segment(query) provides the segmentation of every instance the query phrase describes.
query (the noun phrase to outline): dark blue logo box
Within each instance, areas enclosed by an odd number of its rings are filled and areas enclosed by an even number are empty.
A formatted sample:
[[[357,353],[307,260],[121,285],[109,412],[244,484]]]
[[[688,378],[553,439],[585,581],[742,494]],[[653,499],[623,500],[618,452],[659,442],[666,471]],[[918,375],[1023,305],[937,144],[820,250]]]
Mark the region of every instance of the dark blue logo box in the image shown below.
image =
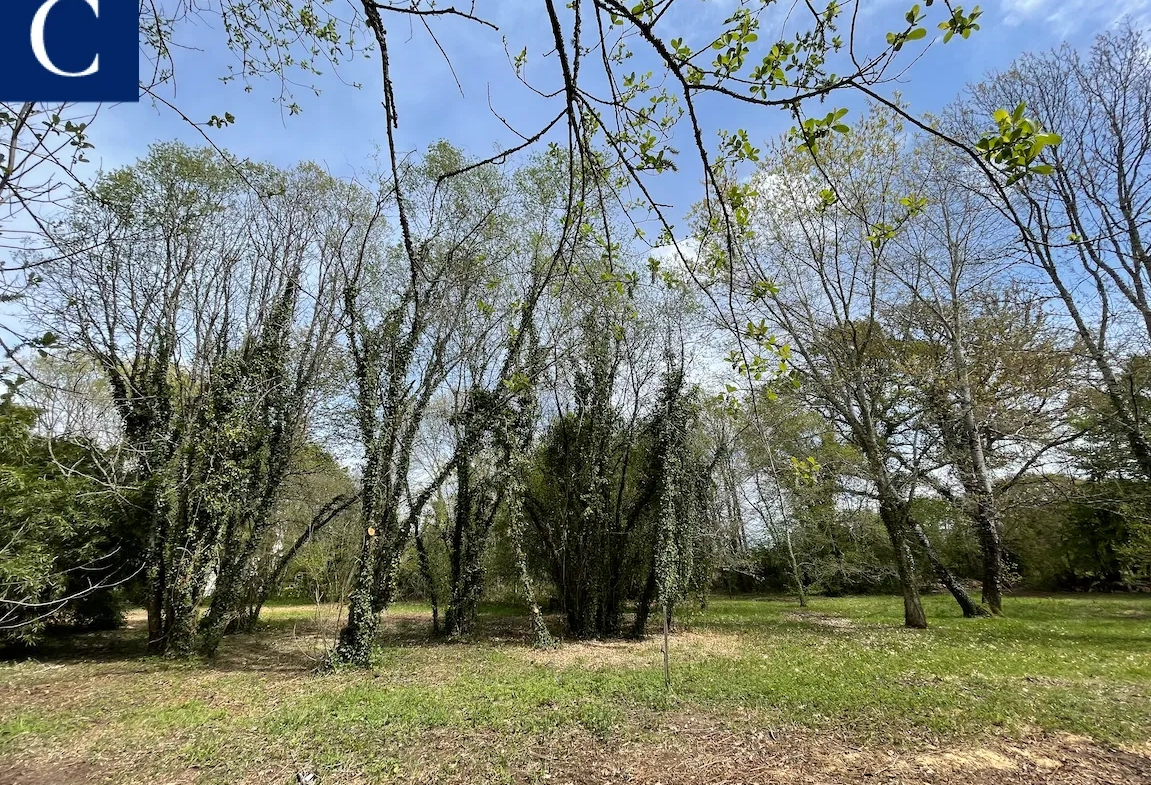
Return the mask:
[[[3,0],[4,24],[0,33],[0,102],[135,102],[139,100],[139,0]]]

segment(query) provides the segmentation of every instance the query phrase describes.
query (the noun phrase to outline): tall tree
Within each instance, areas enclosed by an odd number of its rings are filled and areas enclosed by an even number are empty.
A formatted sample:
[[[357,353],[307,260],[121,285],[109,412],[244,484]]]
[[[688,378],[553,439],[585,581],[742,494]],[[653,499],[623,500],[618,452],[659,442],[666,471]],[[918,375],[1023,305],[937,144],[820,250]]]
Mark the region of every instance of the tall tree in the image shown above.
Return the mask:
[[[918,183],[919,207],[897,237],[890,272],[906,286],[907,303],[902,332],[921,347],[923,357],[914,359],[919,350],[911,347],[908,367],[923,392],[924,443],[938,445],[937,461],[951,470],[960,492],[938,479],[929,465],[922,473],[923,480],[960,507],[969,516],[979,537],[983,564],[982,586],[983,602],[993,614],[1001,614],[1004,568],[999,495],[1051,450],[1070,441],[1061,424],[1073,364],[1045,312],[1043,302],[1012,277],[1010,232],[986,206],[985,194],[969,187],[969,168],[936,140],[923,140],[926,146],[908,158],[907,182]]]
[[[456,467],[452,459],[413,489],[412,461],[429,405],[468,352],[456,339],[468,319],[464,305],[481,301],[487,285],[486,260],[504,184],[486,167],[474,167],[466,175],[443,181],[440,176],[466,166],[461,152],[442,143],[431,146],[422,161],[395,173],[390,188],[379,193],[372,223],[379,225],[387,200],[394,199],[400,237],[388,246],[375,230],[360,240],[350,257],[343,303],[348,317],[346,336],[353,371],[352,390],[355,417],[363,453],[361,515],[363,538],[347,620],[332,656],[333,663],[367,664],[380,614],[392,601],[398,564],[421,512]]]
[[[975,115],[997,102],[1025,103],[1043,127],[1063,136],[1063,144],[1045,149],[1040,158],[1052,175],[1020,182],[1013,194],[1014,220],[1024,255],[1046,277],[1065,310],[1084,354],[1094,366],[1098,387],[1108,397],[1110,413],[1126,435],[1128,451],[1145,478],[1151,478],[1151,444],[1146,410],[1140,408],[1131,388],[1123,383],[1122,367],[1126,357],[1141,352],[1151,338],[1151,267],[1148,263],[1146,235],[1151,193],[1147,175],[1151,150],[1151,62],[1144,34],[1128,22],[1099,36],[1088,53],[1080,53],[1069,45],[1045,53],[1024,55],[1008,69],[971,90]]]
[[[39,317],[95,362],[106,376],[131,456],[137,505],[149,531],[149,642],[155,652],[214,651],[224,630],[239,611],[239,589],[246,580],[252,554],[269,530],[270,517],[293,456],[302,443],[312,402],[309,393],[322,373],[337,325],[338,269],[333,265],[332,248],[343,237],[341,204],[347,191],[313,166],[286,172],[224,159],[215,153],[171,144],[157,146],[139,164],[104,175],[91,190],[77,193],[71,217],[50,232],[54,257],[44,266],[51,273],[35,306]],[[215,576],[214,602],[197,630],[197,607]]]
[[[795,355],[794,368],[804,388],[865,460],[878,511],[890,538],[904,594],[905,625],[924,628],[927,622],[920,599],[912,543],[922,546],[940,580],[946,584],[967,616],[978,612],[977,606],[936,554],[910,511],[921,458],[910,425],[916,415],[915,395],[902,371],[901,339],[887,319],[899,296],[898,281],[889,273],[893,238],[913,207],[908,197],[900,197],[897,186],[903,151],[900,120],[885,109],[874,110],[850,137],[822,147],[818,153],[783,142],[759,174],[763,201],[755,217],[757,236],[738,261],[733,277],[746,304],[747,340],[774,347],[776,329]],[[821,187],[828,177],[838,185],[834,194]]]
[[[535,157],[509,179],[506,198],[497,207],[501,230],[492,239],[492,251],[485,259],[489,281],[468,328],[461,331],[466,357],[454,375],[455,484],[453,529],[447,541],[450,568],[446,625],[448,634],[461,635],[471,633],[483,584],[483,569],[489,536],[498,515],[520,505],[508,493],[521,483],[509,473],[522,471],[520,459],[534,439],[539,414],[538,386],[549,362],[544,342],[555,338],[550,331],[563,328],[553,318],[569,272],[592,250],[588,235],[571,229],[582,220],[579,214],[566,211],[566,190],[562,184],[564,156],[557,150]]]

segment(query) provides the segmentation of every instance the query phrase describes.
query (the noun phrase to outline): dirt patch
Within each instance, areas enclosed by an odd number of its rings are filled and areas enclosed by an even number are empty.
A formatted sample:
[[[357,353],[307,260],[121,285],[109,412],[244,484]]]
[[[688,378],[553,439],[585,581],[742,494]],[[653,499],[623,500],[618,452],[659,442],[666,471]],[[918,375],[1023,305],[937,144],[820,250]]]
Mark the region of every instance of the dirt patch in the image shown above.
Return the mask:
[[[793,783],[836,785],[899,783],[934,785],[1040,785],[1151,785],[1151,758],[1134,750],[1109,749],[1078,737],[1060,735],[1010,743],[992,740],[966,745],[897,749],[880,746],[856,746],[831,734],[818,735],[807,731],[773,732],[739,732],[690,720],[657,730],[657,738],[642,743],[582,744],[579,757],[540,750],[549,783],[641,783],[645,785],[781,785]]]
[[[592,669],[638,668],[656,665],[661,662],[663,638],[655,636],[642,640],[568,641],[554,650],[522,649],[515,651],[519,656],[535,664],[561,669],[576,667]],[[732,658],[739,655],[744,644],[740,635],[709,632],[680,631],[673,634],[670,640],[670,653],[675,662],[698,661],[716,657]]]
[[[194,785],[200,773],[196,767],[179,770],[155,771],[155,766],[139,761],[131,762],[127,759],[95,762],[76,758],[56,759],[27,758],[11,763],[0,762],[0,785],[113,785],[147,782],[151,785]],[[281,780],[266,780],[271,784]]]
[[[81,783],[100,783],[105,780],[100,768],[88,762],[74,761],[29,761],[15,765],[0,764],[0,785],[75,785]]]
[[[61,760],[41,753],[0,762],[0,785],[126,785],[145,781],[159,785],[189,785],[203,780],[241,785],[262,785],[291,782],[297,771],[316,772],[322,785],[363,785],[386,782],[401,785],[461,785],[480,782],[541,783],[548,785],[838,785],[953,785],[1151,785],[1151,744],[1121,749],[1104,747],[1085,738],[1063,734],[1010,740],[990,738],[965,743],[935,744],[923,740],[898,747],[861,743],[835,732],[819,733],[806,730],[761,730],[734,726],[713,715],[669,716],[652,726],[634,727],[607,741],[575,728],[535,737],[478,730],[430,729],[406,740],[385,770],[363,771],[353,752],[347,760],[319,766],[294,758],[291,749],[268,749],[236,768],[234,760],[221,780],[210,761],[201,766],[180,766],[161,749],[149,755],[105,752],[96,762],[69,757],[79,751],[65,752]]]
[[[783,614],[782,618],[788,621],[809,623],[837,629],[853,629],[856,625],[852,620],[842,617],[830,614],[805,611],[797,611]]]

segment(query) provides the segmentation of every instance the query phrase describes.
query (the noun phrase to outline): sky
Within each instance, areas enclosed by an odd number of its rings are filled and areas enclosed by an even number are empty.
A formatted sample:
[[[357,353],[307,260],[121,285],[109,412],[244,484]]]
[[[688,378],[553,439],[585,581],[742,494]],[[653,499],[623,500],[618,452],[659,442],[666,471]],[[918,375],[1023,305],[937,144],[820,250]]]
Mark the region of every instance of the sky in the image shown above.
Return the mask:
[[[152,100],[101,107],[90,129],[90,163],[76,173],[83,178],[135,162],[155,142],[177,139],[198,146],[210,141],[238,156],[288,167],[305,160],[317,162],[337,177],[355,177],[381,168],[372,162],[385,142],[379,59],[375,51],[332,66],[325,63],[319,77],[292,72],[301,85],[293,89],[301,113],[291,116],[277,100],[283,83],[275,79],[222,82],[237,58],[228,48],[219,19],[204,15],[178,23],[174,39],[175,77],[158,91],[168,105]],[[447,139],[473,157],[485,157],[520,141],[499,118],[521,133],[533,134],[560,110],[556,99],[543,98],[516,80],[508,57],[527,47],[526,79],[544,93],[560,87],[556,57],[549,55],[550,27],[540,0],[475,0],[475,13],[497,26],[498,31],[459,18],[437,17],[430,22],[451,67],[424,29],[403,16],[386,14],[399,119],[398,146],[401,155],[415,154],[437,139]],[[1043,50],[1066,42],[1085,49],[1095,35],[1127,16],[1143,24],[1151,23],[1151,0],[992,0],[984,5],[982,28],[967,40],[955,39],[945,45],[933,35],[900,53],[909,68],[899,82],[883,87],[888,94],[899,91],[915,113],[935,112],[957,97],[968,84],[1006,66],[1022,52]],[[761,145],[785,132],[793,122],[783,111],[703,98],[698,106],[710,143],[718,129],[746,129],[753,144]],[[737,4],[735,0],[678,0],[656,29],[666,38],[681,36],[695,49],[704,48]],[[702,197],[700,163],[685,152],[680,172],[661,175],[649,185],[674,222]],[[862,51],[881,50],[886,31],[898,29],[912,0],[860,0],[858,33]],[[764,17],[760,45],[778,38],[792,1],[785,0]],[[849,120],[864,108],[861,98],[838,93],[828,105],[849,107]],[[0,330],[20,321],[12,306],[0,305]],[[223,128],[208,128],[205,121],[231,112],[236,123]],[[340,12],[359,0],[334,0],[322,7]],[[691,146],[681,123],[680,137],[673,140],[684,151]],[[633,61],[638,72],[650,67],[640,55]],[[459,7],[467,7],[471,0],[454,0]],[[437,7],[444,8],[453,0],[440,0]],[[6,230],[21,228],[9,220]]]
[[[219,23],[205,18],[178,27],[175,79],[162,95],[192,120],[200,122],[229,111],[237,121],[224,129],[195,128],[167,107],[148,101],[104,107],[92,129],[93,167],[109,169],[133,162],[152,142],[174,139],[203,145],[205,130],[216,144],[238,155],[287,167],[301,160],[314,160],[339,177],[363,173],[385,140],[378,55],[356,58],[311,80],[321,90],[317,96],[305,86],[294,91],[302,111],[292,117],[275,101],[281,86],[274,80],[256,80],[248,93],[241,82],[220,82],[234,56],[227,50]],[[399,120],[398,140],[401,153],[416,151],[443,137],[478,158],[519,141],[493,114],[495,110],[520,132],[532,133],[559,110],[555,100],[544,100],[515,80],[506,53],[528,48],[527,76],[543,91],[557,88],[555,57],[545,58],[549,29],[541,4],[530,0],[477,0],[476,13],[500,27],[497,31],[460,19],[437,17],[432,24],[440,44],[450,57],[463,94],[438,49],[422,28],[394,15],[384,17],[389,27]],[[1083,48],[1094,35],[1128,14],[1138,20],[1148,18],[1151,0],[994,0],[984,6],[983,28],[968,39],[930,45],[898,84],[887,85],[887,92],[900,91],[916,113],[935,111],[956,97],[966,84],[1007,65],[1021,53],[1049,48],[1066,41]],[[745,128],[756,143],[776,137],[791,125],[789,117],[777,110],[724,103],[702,105],[703,123],[711,128]],[[680,0],[659,28],[701,45],[700,36],[717,28],[735,4],[732,0]],[[911,0],[861,0],[859,28],[873,51],[888,30],[898,29]],[[698,163],[696,171],[685,165],[682,174],[663,178],[661,194],[681,212],[700,196]],[[837,104],[861,109],[859,100],[836,99]],[[769,19],[759,37],[772,39]],[[921,50],[904,49],[910,63]]]
[[[217,19],[186,20],[177,27],[175,78],[159,92],[176,110],[151,100],[102,107],[89,132],[94,146],[84,178],[134,162],[153,143],[177,138],[195,146],[205,144],[205,137],[236,155],[288,167],[305,160],[316,161],[338,177],[365,174],[385,139],[378,54],[374,52],[325,69],[321,77],[296,76],[319,88],[318,96],[305,85],[293,89],[302,111],[292,117],[277,100],[282,85],[275,80],[226,83],[220,80],[235,61]],[[437,139],[446,139],[478,158],[519,141],[495,114],[523,133],[533,133],[560,110],[555,99],[543,99],[515,79],[507,54],[528,48],[526,76],[543,93],[559,87],[555,56],[548,57],[550,31],[540,0],[476,0],[476,13],[499,27],[496,31],[465,20],[441,17],[432,22],[438,41],[451,60],[451,67],[423,29],[398,16],[387,17],[399,118],[398,143],[401,154],[415,153]],[[903,62],[912,64],[901,81],[884,87],[888,95],[898,90],[916,114],[935,112],[956,98],[966,85],[1006,66],[1023,52],[1048,49],[1065,42],[1084,50],[1095,35],[1127,16],[1142,24],[1151,24],[1151,0],[992,0],[984,5],[983,28],[966,40],[955,39],[946,45],[929,35],[924,46],[905,48]],[[725,101],[699,104],[707,130],[744,128],[757,146],[781,135],[793,122],[784,112]],[[682,34],[695,49],[702,47],[735,6],[734,0],[679,0],[658,28],[668,38]],[[897,29],[912,0],[860,0],[861,46],[866,52],[882,47],[885,32]],[[683,171],[658,177],[659,201],[672,205],[671,215],[682,215],[701,196],[699,163],[685,154]],[[219,129],[203,125],[212,115],[233,114],[236,123]],[[848,106],[856,117],[863,107],[859,99],[837,96],[831,103]],[[0,306],[0,325],[20,322],[12,306]],[[766,18],[760,41],[773,40],[773,18]],[[333,0],[334,9],[350,0]],[[690,140],[676,140],[686,150]]]

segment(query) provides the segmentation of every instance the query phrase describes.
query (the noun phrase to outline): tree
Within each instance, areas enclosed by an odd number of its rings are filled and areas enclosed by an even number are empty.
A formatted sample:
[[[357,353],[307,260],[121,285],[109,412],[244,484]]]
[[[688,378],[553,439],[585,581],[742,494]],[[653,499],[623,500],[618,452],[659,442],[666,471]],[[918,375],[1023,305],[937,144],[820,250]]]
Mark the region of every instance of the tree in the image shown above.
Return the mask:
[[[982,554],[982,600],[992,614],[1001,615],[1004,566],[999,496],[1053,449],[1074,439],[1061,425],[1073,363],[1044,310],[1042,302],[1011,276],[1009,240],[1000,221],[986,209],[985,194],[968,186],[970,171],[949,150],[935,141],[910,159],[907,181],[920,184],[920,206],[895,241],[899,249],[890,272],[905,284],[909,301],[903,313],[903,332],[917,345],[908,366],[923,394],[925,443],[937,445],[937,466],[949,468],[955,476],[941,481],[933,467],[922,471],[923,481],[970,516],[979,537]],[[998,477],[1005,469],[1015,476]]]
[[[395,174],[395,192],[378,194],[366,230],[348,261],[344,306],[347,317],[346,338],[352,366],[354,410],[364,458],[361,474],[361,515],[363,539],[347,620],[331,662],[364,665],[369,660],[379,616],[392,600],[397,567],[421,512],[457,466],[451,459],[414,489],[409,472],[428,406],[467,350],[453,342],[466,317],[457,304],[477,302],[485,288],[486,244],[500,187],[481,166],[440,186],[439,175],[463,166],[461,154],[444,143],[429,148],[424,161]],[[395,195],[401,237],[389,248],[379,234],[385,198]]]
[[[92,443],[49,439],[34,432],[37,412],[8,400],[0,404],[0,641],[34,642],[48,624],[68,620],[83,626],[117,626],[121,620],[120,605],[110,590],[132,578],[140,568],[131,555],[137,551],[137,533],[131,529],[126,500],[93,479],[107,457]]]
[[[523,506],[533,534],[530,547],[532,561],[554,587],[570,635],[582,638],[623,635],[625,608],[634,600],[636,612],[629,632],[643,636],[651,609],[658,606],[670,615],[676,603],[709,580],[716,509],[712,473],[721,453],[700,428],[703,407],[686,376],[682,327],[687,302],[681,289],[666,289],[662,282],[644,289],[621,257],[607,270],[590,264],[582,273],[590,285],[571,300],[580,326],[567,345],[557,346],[550,421],[535,448]]]
[[[897,280],[888,272],[896,229],[909,218],[909,197],[899,197],[896,184],[903,152],[898,118],[885,109],[876,109],[851,137],[823,147],[818,157],[784,143],[758,174],[763,187],[771,186],[757,212],[757,238],[745,251],[732,275],[747,310],[747,338],[770,348],[778,342],[770,331],[777,328],[788,343],[798,381],[865,460],[876,505],[891,542],[904,594],[906,626],[926,627],[911,548],[913,541],[922,547],[936,573],[969,616],[979,611],[948,569],[940,561],[910,510],[922,458],[909,425],[915,418],[915,397],[902,371],[904,346],[887,317],[897,298]],[[819,188],[826,177],[838,184],[836,195]]]
[[[334,256],[345,239],[349,190],[313,167],[303,166],[289,173],[233,160],[174,144],[155,147],[141,163],[103,176],[91,190],[75,194],[75,208],[67,220],[51,229],[54,257],[43,265],[50,273],[34,306],[40,319],[101,367],[120,418],[138,508],[148,530],[149,646],[159,652],[214,651],[225,629],[242,612],[241,587],[247,582],[254,553],[268,533],[280,491],[307,428],[311,391],[322,376],[338,323],[339,275]],[[214,575],[212,605],[199,623],[196,611]]]
[[[1151,340],[1151,305],[1147,298],[1151,281],[1144,237],[1148,212],[1147,154],[1151,147],[1151,132],[1144,121],[1151,106],[1151,60],[1147,54],[1144,34],[1127,24],[1098,36],[1089,54],[1081,54],[1068,45],[1048,53],[1024,55],[1009,69],[972,89],[972,104],[976,113],[996,102],[1025,103],[1044,127],[1066,138],[1065,143],[1045,149],[1039,158],[1052,176],[1021,182],[1012,195],[1014,227],[1019,231],[1022,255],[1045,275],[1067,313],[1081,350],[1093,365],[1097,383],[1127,441],[1127,449],[1145,477],[1151,477],[1151,446],[1145,414],[1121,379],[1124,359]]]
[[[555,311],[569,273],[589,251],[587,238],[569,230],[576,217],[564,210],[565,189],[560,186],[564,157],[555,150],[537,157],[511,177],[506,198],[494,206],[500,217],[492,253],[486,255],[487,290],[464,330],[465,358],[451,380],[454,390],[453,414],[455,482],[453,528],[446,541],[450,566],[446,626],[448,634],[465,635],[471,633],[484,580],[484,559],[493,525],[501,512],[512,516],[513,539],[517,539],[521,500],[512,496],[521,483],[523,457],[533,442],[539,414],[538,386],[547,364],[547,313]],[[541,616],[532,613],[541,642],[549,641]],[[521,579],[527,602],[536,607],[525,569]]]
[[[636,478],[636,460],[631,457],[633,448],[638,452],[639,406],[620,412],[612,401],[619,380],[622,332],[611,324],[609,313],[603,305],[587,314],[577,345],[580,356],[569,359],[572,395],[569,411],[561,410],[545,432],[538,447],[531,476],[526,485],[525,511],[537,537],[538,559],[546,566],[566,618],[568,634],[578,637],[620,634],[623,598],[636,593],[634,561],[646,559],[632,536],[654,502],[654,478]]]

